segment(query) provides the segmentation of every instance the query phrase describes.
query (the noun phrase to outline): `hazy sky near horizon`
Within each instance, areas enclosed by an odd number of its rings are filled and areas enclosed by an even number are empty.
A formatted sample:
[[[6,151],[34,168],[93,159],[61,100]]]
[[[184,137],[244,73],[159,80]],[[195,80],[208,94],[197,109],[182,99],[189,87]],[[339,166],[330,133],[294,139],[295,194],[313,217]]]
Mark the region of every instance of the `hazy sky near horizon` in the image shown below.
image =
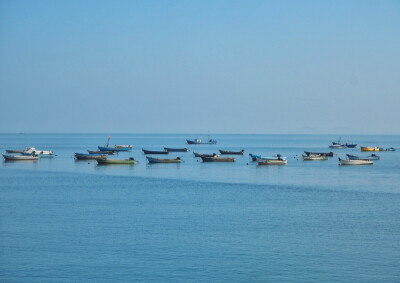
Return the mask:
[[[260,133],[327,133],[331,132],[400,134],[400,1],[136,1],[12,1],[0,0],[0,132],[117,132]]]

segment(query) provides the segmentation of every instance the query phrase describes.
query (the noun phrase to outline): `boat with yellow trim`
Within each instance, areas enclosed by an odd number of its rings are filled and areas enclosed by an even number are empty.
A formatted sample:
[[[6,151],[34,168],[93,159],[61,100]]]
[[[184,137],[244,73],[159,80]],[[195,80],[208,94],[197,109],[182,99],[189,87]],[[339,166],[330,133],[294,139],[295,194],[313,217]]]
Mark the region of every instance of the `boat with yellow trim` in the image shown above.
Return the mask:
[[[378,147],[361,147],[361,151],[363,152],[368,151],[380,151],[380,148]]]

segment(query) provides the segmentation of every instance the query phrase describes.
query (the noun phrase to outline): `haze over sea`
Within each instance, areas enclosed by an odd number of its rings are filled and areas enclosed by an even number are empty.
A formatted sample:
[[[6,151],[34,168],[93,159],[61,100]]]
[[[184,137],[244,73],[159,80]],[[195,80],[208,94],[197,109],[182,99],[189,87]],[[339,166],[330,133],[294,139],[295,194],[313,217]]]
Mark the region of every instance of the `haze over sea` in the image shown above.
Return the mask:
[[[36,162],[3,162],[0,167],[0,278],[2,282],[83,281],[270,281],[305,282],[338,281],[396,282],[400,280],[400,173],[400,151],[378,153],[382,158],[371,166],[339,166],[337,158],[349,153],[364,155],[359,148],[335,150],[336,156],[327,161],[305,162],[300,159],[303,150],[329,152],[328,145],[339,137],[326,135],[211,135],[219,141],[217,145],[186,146],[185,138],[207,138],[198,134],[113,134],[111,144],[133,144],[133,152],[119,154],[116,158],[134,157],[140,162],[133,166],[98,166],[94,161],[74,161],[73,152],[84,152],[106,143],[109,134],[0,134],[1,151],[31,146],[53,150],[57,157]],[[181,164],[147,164],[141,149],[161,149],[165,147],[188,147],[191,152],[170,154],[168,158],[179,156],[185,161]],[[207,153],[215,152],[219,149],[238,150],[245,149],[245,155],[237,157],[236,163],[203,163],[194,158],[192,151]],[[343,136],[342,141],[349,141],[364,145],[400,148],[400,136],[388,135],[367,135],[363,136]],[[250,152],[270,156],[278,153],[288,157],[288,166],[258,166],[247,156]]]

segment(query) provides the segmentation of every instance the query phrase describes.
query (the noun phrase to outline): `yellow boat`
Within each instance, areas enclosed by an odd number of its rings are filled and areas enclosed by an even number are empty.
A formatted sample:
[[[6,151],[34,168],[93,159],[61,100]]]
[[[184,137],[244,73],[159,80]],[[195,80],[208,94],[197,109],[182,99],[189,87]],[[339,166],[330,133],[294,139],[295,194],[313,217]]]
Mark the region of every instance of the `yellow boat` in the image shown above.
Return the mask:
[[[380,151],[380,148],[378,147],[361,147],[361,151]]]

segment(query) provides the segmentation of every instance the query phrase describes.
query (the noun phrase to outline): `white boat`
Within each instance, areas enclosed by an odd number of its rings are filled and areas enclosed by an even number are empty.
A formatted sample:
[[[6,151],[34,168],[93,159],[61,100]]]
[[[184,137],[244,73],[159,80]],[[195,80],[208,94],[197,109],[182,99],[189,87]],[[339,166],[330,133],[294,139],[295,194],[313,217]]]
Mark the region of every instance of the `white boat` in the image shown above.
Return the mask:
[[[339,164],[342,165],[373,165],[374,161],[372,160],[360,159],[356,160],[352,159],[343,159],[339,158]]]
[[[5,161],[23,161],[34,160],[32,161],[38,160],[39,157],[38,156],[34,156],[16,155],[9,155],[3,154]]]
[[[287,164],[287,160],[285,159],[259,159],[257,161],[259,166],[260,165],[285,165]]]
[[[304,161],[322,160],[327,160],[329,159],[328,156],[320,155],[315,155],[309,154],[311,155],[302,155]]]
[[[27,154],[42,155],[53,155],[53,152],[52,151],[44,150],[38,150],[33,147],[29,147],[31,148],[27,148],[23,153],[23,154]]]
[[[122,148],[127,149],[131,149],[134,147],[131,145],[115,145],[115,148]]]

